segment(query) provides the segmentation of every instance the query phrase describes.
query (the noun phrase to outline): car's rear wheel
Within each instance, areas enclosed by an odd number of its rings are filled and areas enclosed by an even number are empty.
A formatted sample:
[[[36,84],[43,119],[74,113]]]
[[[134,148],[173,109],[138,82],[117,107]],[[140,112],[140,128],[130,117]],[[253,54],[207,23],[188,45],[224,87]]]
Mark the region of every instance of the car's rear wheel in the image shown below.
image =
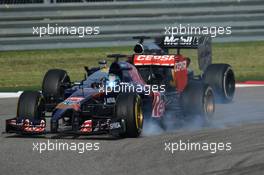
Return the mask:
[[[231,66],[227,64],[213,64],[209,65],[204,73],[204,81],[212,87],[216,97],[217,102],[227,103],[231,101],[233,99],[235,91],[235,76]]]
[[[66,88],[70,87],[70,79],[66,71],[65,70],[57,69],[50,69],[45,75],[42,84],[42,92],[45,99],[49,104],[54,103],[56,104],[57,103],[64,100],[64,92]],[[50,111],[53,109],[47,109]]]
[[[44,100],[44,99],[41,93],[36,91],[24,91],[19,98],[18,102],[17,115],[17,119],[20,121],[26,118],[30,120],[34,123],[34,122],[38,122],[42,119],[45,119]]]
[[[120,136],[127,137],[136,137],[140,136],[141,133],[143,128],[143,117],[142,104],[140,96],[134,93],[122,93],[118,95],[116,102],[116,107],[115,109],[116,117],[120,119],[124,119],[126,124],[125,127],[125,132]]]
[[[213,91],[211,87],[210,86],[199,81],[190,81],[183,94],[182,98],[184,115],[189,116],[200,116],[203,118],[205,123],[209,123],[211,120],[214,114],[215,110],[215,104]]]

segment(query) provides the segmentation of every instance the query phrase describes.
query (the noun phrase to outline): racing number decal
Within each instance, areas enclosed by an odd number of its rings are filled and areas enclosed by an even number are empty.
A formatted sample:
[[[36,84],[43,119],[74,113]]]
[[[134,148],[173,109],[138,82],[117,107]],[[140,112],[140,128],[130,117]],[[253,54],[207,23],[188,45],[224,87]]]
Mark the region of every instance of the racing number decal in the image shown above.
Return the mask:
[[[161,94],[158,92],[154,92],[153,95],[154,95],[153,100],[153,104],[152,117],[157,118],[161,117],[164,114],[165,110],[165,103],[163,99],[161,98]]]
[[[187,62],[185,61],[180,61],[182,62],[177,62],[175,65],[175,70],[176,72],[181,71],[187,68]]]
[[[180,55],[177,55],[175,65],[174,64],[173,78],[177,91],[182,92],[185,88],[187,84],[188,78],[187,66],[187,62],[186,58]]]

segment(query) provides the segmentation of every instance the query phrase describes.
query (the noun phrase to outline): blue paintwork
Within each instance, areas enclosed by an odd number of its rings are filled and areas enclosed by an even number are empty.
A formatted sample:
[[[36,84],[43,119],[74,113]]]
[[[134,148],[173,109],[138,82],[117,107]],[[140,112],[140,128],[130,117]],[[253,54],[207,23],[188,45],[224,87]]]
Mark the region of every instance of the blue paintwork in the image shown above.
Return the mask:
[[[91,75],[85,80],[83,81],[82,85],[77,85],[70,88],[65,91],[65,97],[83,97],[84,99],[79,102],[81,104],[86,101],[88,100],[94,95],[98,93],[99,93],[99,89],[97,89],[91,88],[91,84],[96,82],[97,83],[103,82],[102,81],[103,79],[108,77],[108,74],[109,70],[107,69],[102,69],[95,72]],[[65,108],[61,109],[55,108],[51,119],[56,121],[62,118],[64,113],[68,110],[73,110],[73,108],[68,107],[70,108]],[[133,64],[132,66],[130,63],[122,61],[121,61],[119,62],[118,63],[119,67],[125,71],[126,71],[130,68],[133,68]],[[135,85],[141,83],[136,83],[131,76],[132,75],[128,75],[129,78],[127,79],[129,80],[125,81]],[[136,71],[135,67],[132,71]],[[63,103],[66,105],[67,105],[67,103]],[[141,84],[142,86],[144,85],[142,84]]]

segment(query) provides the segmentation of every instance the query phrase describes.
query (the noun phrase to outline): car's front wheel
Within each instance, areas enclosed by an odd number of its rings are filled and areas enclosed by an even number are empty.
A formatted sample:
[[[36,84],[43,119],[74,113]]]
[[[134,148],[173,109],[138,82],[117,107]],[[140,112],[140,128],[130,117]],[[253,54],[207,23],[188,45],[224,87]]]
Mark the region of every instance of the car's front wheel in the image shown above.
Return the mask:
[[[44,102],[45,104],[44,99],[41,93],[37,91],[24,91],[20,96],[18,101],[17,114],[17,120],[20,121],[24,119],[28,119],[32,122],[38,122],[42,119],[45,119]]]
[[[70,88],[70,79],[66,71],[65,70],[57,69],[50,69],[45,75],[42,84],[42,92],[46,102],[48,103],[46,104],[54,104],[53,106],[51,105],[48,109],[47,107],[47,111],[52,111],[55,106],[58,102],[63,101],[65,97],[64,96],[64,92],[69,86]]]
[[[136,137],[140,136],[141,133],[143,128],[143,122],[144,116],[143,118],[142,104],[141,97],[138,95],[134,93],[122,93],[118,95],[116,102],[115,114],[117,118],[126,120],[125,121],[125,133],[121,134],[121,136],[126,137]]]

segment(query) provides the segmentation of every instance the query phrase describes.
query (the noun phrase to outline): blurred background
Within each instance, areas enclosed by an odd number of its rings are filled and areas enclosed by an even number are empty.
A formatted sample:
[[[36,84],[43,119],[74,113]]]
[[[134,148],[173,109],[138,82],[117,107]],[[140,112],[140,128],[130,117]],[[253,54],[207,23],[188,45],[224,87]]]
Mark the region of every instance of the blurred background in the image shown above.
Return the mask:
[[[216,37],[215,42],[251,41],[264,40],[264,0],[0,0],[0,50],[17,50],[36,49],[93,47],[131,45],[133,42],[131,37],[137,35],[147,35],[154,36],[164,32],[164,26],[177,26],[180,24],[194,26],[232,26],[232,36]],[[32,35],[32,27],[47,26],[46,24],[62,26],[100,26],[100,35],[96,36],[90,36],[83,38],[79,38],[75,36],[56,36],[40,38]]]
[[[231,64],[234,68],[238,81],[253,80],[262,80],[264,76],[264,19],[264,0],[259,0],[140,0],[0,0],[0,91],[18,90],[25,89],[39,88],[42,80],[42,77],[48,69],[55,68],[62,68],[68,71],[74,80],[83,78],[82,69],[84,65],[92,66],[97,64],[97,60],[104,59],[107,54],[114,53],[132,54],[132,47],[136,42],[131,37],[139,35],[156,36],[165,32],[165,26],[180,26],[178,24],[194,26],[220,26],[225,27],[230,26],[232,29],[232,35],[219,35],[213,39],[213,58],[214,62],[223,62]],[[47,26],[48,24],[52,26],[56,25],[65,27],[78,26],[100,26],[100,34],[86,36],[82,38],[72,35],[56,35],[40,37],[33,34],[33,27]],[[191,57],[197,57],[196,52],[188,51],[186,54]]]

